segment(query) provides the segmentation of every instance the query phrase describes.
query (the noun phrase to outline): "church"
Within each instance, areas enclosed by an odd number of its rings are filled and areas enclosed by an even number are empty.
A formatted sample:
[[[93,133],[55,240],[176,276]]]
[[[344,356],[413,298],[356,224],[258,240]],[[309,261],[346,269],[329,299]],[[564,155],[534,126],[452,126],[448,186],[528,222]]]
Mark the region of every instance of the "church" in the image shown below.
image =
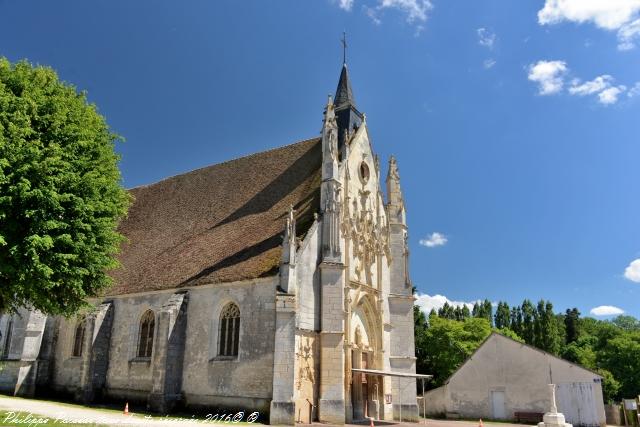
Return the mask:
[[[134,202],[118,229],[127,239],[119,255],[120,267],[110,273],[115,283],[103,297],[93,300],[93,309],[74,318],[54,317],[26,309],[0,318],[0,392],[25,396],[52,393],[86,403],[103,400],[121,401],[162,413],[191,408],[257,411],[273,424],[318,421],[339,424],[367,418],[417,420],[415,359],[412,285],[410,280],[406,214],[397,161],[391,156],[384,168],[372,148],[365,115],[357,109],[346,63],[343,63],[335,96],[326,102],[321,136],[178,175],[130,190]]]

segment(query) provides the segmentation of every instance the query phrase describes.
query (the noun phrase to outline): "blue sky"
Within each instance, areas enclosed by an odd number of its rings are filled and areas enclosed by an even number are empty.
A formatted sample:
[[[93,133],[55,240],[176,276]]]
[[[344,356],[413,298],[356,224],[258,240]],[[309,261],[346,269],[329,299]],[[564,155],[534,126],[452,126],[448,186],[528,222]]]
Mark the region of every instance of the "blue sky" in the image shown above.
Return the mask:
[[[583,314],[616,312],[611,306],[640,318],[640,261],[640,228],[639,166],[640,60],[640,3],[636,0],[615,2],[479,0],[440,0],[194,1],[0,2],[0,54],[13,61],[23,58],[55,68],[63,79],[88,92],[115,131],[127,139],[120,147],[124,183],[128,188],[199,167],[318,135],[327,94],[335,91],[342,55],[339,39],[344,29],[348,34],[348,62],[358,108],[366,113],[375,149],[386,160],[391,153],[397,155],[408,212],[413,278],[425,307],[445,301],[505,300],[512,304],[525,298],[553,300],[557,311],[576,306]]]

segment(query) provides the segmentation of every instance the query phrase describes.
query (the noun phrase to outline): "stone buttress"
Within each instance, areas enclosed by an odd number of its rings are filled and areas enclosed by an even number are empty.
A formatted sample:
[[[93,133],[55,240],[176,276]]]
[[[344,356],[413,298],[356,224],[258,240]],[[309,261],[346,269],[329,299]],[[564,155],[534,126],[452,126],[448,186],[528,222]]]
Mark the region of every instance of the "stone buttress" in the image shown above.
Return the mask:
[[[413,310],[414,300],[409,272],[409,254],[405,207],[400,184],[399,172],[395,158],[391,157],[389,163],[389,169],[386,182],[388,202],[386,206],[387,216],[389,218],[391,261],[390,276],[391,281],[388,299],[391,331],[390,336],[390,353],[389,358],[391,371],[410,373],[415,373],[416,361],[415,352]],[[403,420],[418,420],[415,380],[405,380],[392,380],[393,392],[393,408],[394,418],[398,418],[401,410]]]

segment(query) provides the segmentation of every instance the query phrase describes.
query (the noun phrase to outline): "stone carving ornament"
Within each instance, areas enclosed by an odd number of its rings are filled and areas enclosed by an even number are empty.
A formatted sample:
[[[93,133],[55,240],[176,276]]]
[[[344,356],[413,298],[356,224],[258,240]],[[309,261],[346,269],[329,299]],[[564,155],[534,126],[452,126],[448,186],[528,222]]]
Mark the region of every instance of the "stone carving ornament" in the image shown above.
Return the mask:
[[[296,354],[299,362],[299,370],[297,378],[296,387],[299,391],[302,387],[303,381],[314,383],[313,351],[313,344],[308,336],[306,338],[304,343],[300,340],[298,351]]]
[[[390,261],[389,238],[389,230],[387,225],[384,221],[384,217],[380,216],[375,221],[372,210],[368,206],[371,194],[367,191],[359,190],[360,204],[354,199],[352,208],[346,202],[342,220],[342,234],[344,238],[350,238],[353,248],[352,253],[355,260],[355,268],[356,280],[372,286],[373,267],[378,255],[386,255],[387,262]]]

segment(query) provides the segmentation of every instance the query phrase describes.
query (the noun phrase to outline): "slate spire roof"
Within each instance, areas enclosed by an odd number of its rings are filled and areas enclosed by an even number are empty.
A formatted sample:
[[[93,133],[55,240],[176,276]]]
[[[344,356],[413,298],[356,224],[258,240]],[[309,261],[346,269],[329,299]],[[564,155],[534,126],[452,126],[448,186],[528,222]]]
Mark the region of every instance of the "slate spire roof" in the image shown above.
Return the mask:
[[[355,101],[348,74],[347,64],[344,62],[341,72],[334,100],[334,104],[337,110],[344,107],[353,106],[355,109]]]
[[[361,126],[363,119],[363,115],[357,109],[355,105],[355,101],[348,73],[347,64],[343,63],[335,96],[334,101],[336,115],[336,119],[338,127],[338,142],[340,147],[344,143],[345,135],[345,131],[350,133]]]

